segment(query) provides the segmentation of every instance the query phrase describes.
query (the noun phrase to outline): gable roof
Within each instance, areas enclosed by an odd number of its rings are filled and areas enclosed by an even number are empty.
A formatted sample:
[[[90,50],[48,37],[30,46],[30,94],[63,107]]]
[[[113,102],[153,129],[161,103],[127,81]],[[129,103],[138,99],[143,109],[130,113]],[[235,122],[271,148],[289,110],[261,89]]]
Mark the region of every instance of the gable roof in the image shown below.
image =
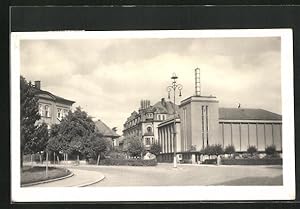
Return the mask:
[[[219,119],[222,120],[282,120],[282,116],[278,114],[266,110],[260,109],[240,108],[219,108]]]
[[[73,105],[71,104],[75,103],[75,101],[69,100],[59,96],[57,96],[47,91],[39,89],[35,87],[33,87],[34,94],[37,96],[42,95],[40,94],[45,94],[51,97],[53,101],[58,102],[66,103],[70,105]]]
[[[107,137],[116,138],[121,137],[111,129],[103,122],[100,119],[95,122],[95,128],[96,132],[97,132],[105,137]]]

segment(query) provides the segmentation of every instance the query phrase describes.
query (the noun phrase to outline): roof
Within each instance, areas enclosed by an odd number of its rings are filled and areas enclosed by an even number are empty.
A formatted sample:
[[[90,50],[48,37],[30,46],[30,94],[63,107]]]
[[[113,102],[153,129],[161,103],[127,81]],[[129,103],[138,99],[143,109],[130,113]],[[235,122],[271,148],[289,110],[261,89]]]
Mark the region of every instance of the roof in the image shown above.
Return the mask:
[[[116,138],[120,137],[119,135],[110,128],[103,122],[100,119],[95,122],[95,126],[96,132],[97,132],[106,137]]]
[[[173,103],[169,101],[161,100],[152,106],[156,108],[156,112],[159,113],[164,113],[173,114],[174,112],[174,103]],[[175,104],[175,109],[177,113],[179,109],[178,106],[178,105]]]
[[[59,96],[57,96],[47,91],[43,90],[33,87],[33,90],[35,95],[42,94],[46,94],[50,96],[54,101],[58,102],[67,103],[71,105],[74,103],[75,103],[75,101],[69,100]]]
[[[268,111],[261,109],[240,108],[239,108],[219,108],[219,119],[222,120],[282,120],[282,116],[278,114]]]

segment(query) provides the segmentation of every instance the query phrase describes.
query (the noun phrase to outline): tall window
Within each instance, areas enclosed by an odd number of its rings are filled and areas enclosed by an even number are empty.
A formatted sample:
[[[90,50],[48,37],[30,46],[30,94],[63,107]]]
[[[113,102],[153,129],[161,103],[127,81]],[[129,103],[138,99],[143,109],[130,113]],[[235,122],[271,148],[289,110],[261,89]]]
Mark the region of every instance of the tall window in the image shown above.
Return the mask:
[[[152,132],[152,128],[151,127],[147,127],[147,132],[150,133]]]
[[[67,116],[68,112],[68,109],[64,109],[62,115],[63,117]]]
[[[45,115],[46,117],[50,117],[50,109],[48,105],[45,105]]]
[[[62,110],[63,109],[59,108],[57,110],[57,118],[60,119],[62,118]]]
[[[45,116],[44,115],[43,105],[41,104],[39,104],[39,113],[41,116]]]
[[[146,145],[150,145],[150,138],[146,138]]]

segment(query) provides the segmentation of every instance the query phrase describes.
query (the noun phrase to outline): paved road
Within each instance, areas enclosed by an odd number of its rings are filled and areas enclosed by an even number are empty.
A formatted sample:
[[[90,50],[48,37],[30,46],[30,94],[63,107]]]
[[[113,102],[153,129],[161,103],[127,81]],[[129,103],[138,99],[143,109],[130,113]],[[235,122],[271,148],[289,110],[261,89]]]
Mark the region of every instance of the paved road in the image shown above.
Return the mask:
[[[76,169],[72,168],[68,168],[74,175],[70,177],[63,179],[51,182],[35,185],[29,187],[80,187],[89,185],[102,180],[105,177],[101,172],[97,171],[91,171]]]
[[[178,169],[174,169],[171,164],[159,164],[158,166],[152,167],[142,167],[120,166],[80,166],[75,168],[81,170],[101,172],[105,175],[105,179],[90,186],[95,186],[99,187],[106,186],[176,186],[199,185],[282,185],[282,166],[219,166],[209,165],[205,166],[197,165],[178,165]]]

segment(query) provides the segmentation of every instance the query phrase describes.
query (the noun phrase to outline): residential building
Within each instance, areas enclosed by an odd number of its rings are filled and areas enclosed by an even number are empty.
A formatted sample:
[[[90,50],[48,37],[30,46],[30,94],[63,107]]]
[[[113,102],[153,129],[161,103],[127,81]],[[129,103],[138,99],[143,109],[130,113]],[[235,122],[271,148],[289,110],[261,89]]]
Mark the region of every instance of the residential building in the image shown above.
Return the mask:
[[[48,91],[42,90],[41,87],[41,81],[35,81],[34,88],[34,93],[37,98],[38,96],[39,111],[41,118],[38,122],[45,122],[50,130],[51,125],[60,123],[60,122],[64,116],[65,117],[71,109],[72,105],[76,102],[53,94]]]
[[[114,146],[115,142],[116,139],[120,137],[116,132],[107,126],[104,122],[99,119],[96,121],[95,122],[95,130],[100,136],[110,140],[111,141],[111,145]]]
[[[142,100],[138,112],[133,111],[124,124],[123,135],[125,140],[132,138],[138,139],[142,141],[146,149],[150,148],[151,144],[158,143],[158,125],[163,121],[167,120],[173,115],[174,111],[174,105],[173,103],[162,98],[161,100],[153,105],[150,105],[150,100]],[[175,104],[175,110],[178,111],[178,106]]]

